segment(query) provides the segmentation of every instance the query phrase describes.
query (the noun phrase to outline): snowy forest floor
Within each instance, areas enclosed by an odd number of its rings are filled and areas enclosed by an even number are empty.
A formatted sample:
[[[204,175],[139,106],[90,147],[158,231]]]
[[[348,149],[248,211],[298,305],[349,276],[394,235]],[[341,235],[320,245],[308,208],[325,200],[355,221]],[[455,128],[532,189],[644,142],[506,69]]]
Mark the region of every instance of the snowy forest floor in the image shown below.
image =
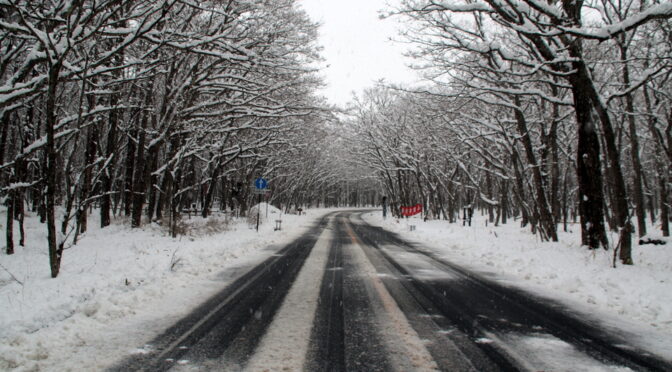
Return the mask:
[[[599,321],[603,326],[618,332],[622,330],[632,335],[631,341],[663,357],[672,360],[672,241],[654,233],[651,237],[668,241],[666,245],[637,245],[637,241],[633,241],[633,266],[618,265],[613,269],[613,250],[586,250],[580,246],[580,225],[570,225],[566,233],[559,226],[559,242],[541,242],[538,236],[531,233],[529,227],[521,228],[519,221],[510,220],[508,224],[497,226],[486,224],[487,216],[475,215],[471,227],[462,225],[462,221],[452,224],[442,221],[424,221],[418,216],[403,220],[388,217],[384,221],[381,212],[364,214],[364,219],[369,223],[397,233],[408,241],[418,243],[438,253],[443,258],[504,284],[517,287],[565,305],[582,315]],[[415,225],[415,231],[410,231],[410,225]]]
[[[94,217],[90,222],[90,231],[64,253],[61,273],[57,279],[50,279],[44,227],[31,215],[26,221],[27,244],[11,256],[0,254],[0,370],[35,371],[100,370],[129,354],[147,352],[141,346],[159,332],[179,319],[250,267],[297,237],[329,210],[309,210],[305,216],[282,215],[282,231],[272,231],[280,212],[270,207],[268,220],[262,224],[258,234],[244,219],[200,218],[185,219],[187,234],[175,239],[168,237],[164,227],[153,224],[131,230],[128,221],[121,219],[101,230]],[[393,231],[438,252],[447,259],[491,278],[561,302],[602,322],[605,326],[619,328],[639,336],[633,342],[672,360],[672,246],[634,246],[635,266],[611,268],[612,252],[584,250],[580,247],[578,225],[568,233],[560,233],[560,243],[540,243],[537,237],[514,221],[502,226],[485,226],[485,218],[476,215],[472,228],[440,221],[382,219],[380,212],[365,214],[366,221]],[[0,230],[4,230],[5,212],[4,207],[0,211]],[[417,226],[416,231],[409,231],[409,223]]]
[[[131,229],[129,221],[121,218],[105,229],[100,229],[95,210],[89,223],[90,231],[79,239],[78,244],[65,250],[60,275],[55,279],[50,278],[45,226],[32,214],[26,217],[26,247],[16,247],[16,254],[9,256],[0,252],[0,367],[1,371],[66,371],[101,370],[130,353],[143,353],[143,349],[136,349],[156,334],[175,322],[250,267],[272,254],[308,229],[317,218],[328,210],[312,210],[302,216],[282,214],[282,231],[274,231],[275,221],[280,215],[280,211],[272,207],[265,222],[266,208],[262,207],[259,233],[243,218],[226,220],[222,217],[211,217],[208,221],[198,217],[184,218],[184,227],[189,233],[174,239],[169,237],[165,228],[156,224],[146,225],[139,229]],[[0,231],[5,231],[6,209],[0,209]],[[18,226],[14,236],[18,244]]]

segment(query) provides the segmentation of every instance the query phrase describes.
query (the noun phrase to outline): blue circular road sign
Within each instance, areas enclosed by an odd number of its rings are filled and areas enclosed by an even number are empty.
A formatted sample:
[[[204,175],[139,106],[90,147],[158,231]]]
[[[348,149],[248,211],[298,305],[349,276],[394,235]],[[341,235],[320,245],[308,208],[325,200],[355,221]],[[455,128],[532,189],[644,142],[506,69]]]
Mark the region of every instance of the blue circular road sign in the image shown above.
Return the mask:
[[[260,177],[255,180],[254,184],[257,189],[266,189],[268,184],[266,179]]]

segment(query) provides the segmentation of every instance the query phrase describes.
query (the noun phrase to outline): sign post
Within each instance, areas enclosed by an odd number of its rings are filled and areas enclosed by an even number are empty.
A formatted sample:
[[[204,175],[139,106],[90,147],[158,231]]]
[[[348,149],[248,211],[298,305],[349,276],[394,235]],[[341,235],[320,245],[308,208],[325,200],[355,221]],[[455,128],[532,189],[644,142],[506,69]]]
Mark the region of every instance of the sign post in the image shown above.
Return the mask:
[[[268,183],[266,179],[260,177],[255,180],[254,185],[256,189],[256,191],[259,195],[258,200],[257,213],[256,230],[258,233],[260,218],[260,211],[261,195],[265,193],[268,185]]]
[[[406,206],[408,207],[402,206],[401,209],[401,213],[402,215],[407,217],[407,223],[408,221],[408,217],[411,216],[415,215],[422,212],[423,208],[423,204],[417,204],[413,206]],[[410,231],[415,231],[415,225],[410,225]]]

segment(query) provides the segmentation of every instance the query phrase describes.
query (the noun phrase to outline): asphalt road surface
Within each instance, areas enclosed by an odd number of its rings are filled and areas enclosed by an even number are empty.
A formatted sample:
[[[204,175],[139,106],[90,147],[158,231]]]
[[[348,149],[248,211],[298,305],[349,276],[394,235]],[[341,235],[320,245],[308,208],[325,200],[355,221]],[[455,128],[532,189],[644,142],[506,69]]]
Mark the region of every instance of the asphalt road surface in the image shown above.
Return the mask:
[[[429,250],[404,241],[394,234],[368,224],[361,219],[362,210],[328,214],[305,234],[241,276],[231,284],[151,342],[148,353],[133,355],[113,367],[111,371],[477,371],[671,371],[672,364],[627,343],[627,334],[602,330],[594,320],[581,318],[568,309],[518,290],[495,283],[438,257]]]

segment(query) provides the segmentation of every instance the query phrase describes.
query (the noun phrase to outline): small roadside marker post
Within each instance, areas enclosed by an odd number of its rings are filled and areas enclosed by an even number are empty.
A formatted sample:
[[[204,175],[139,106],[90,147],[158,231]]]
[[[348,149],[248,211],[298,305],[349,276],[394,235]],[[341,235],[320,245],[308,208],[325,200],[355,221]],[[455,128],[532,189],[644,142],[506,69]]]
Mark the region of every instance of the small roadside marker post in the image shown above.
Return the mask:
[[[259,196],[258,195],[257,217],[256,226],[256,230],[258,233],[260,218],[260,211],[261,195],[266,193],[268,184],[267,180],[263,178],[260,177],[255,180],[254,185]]]

